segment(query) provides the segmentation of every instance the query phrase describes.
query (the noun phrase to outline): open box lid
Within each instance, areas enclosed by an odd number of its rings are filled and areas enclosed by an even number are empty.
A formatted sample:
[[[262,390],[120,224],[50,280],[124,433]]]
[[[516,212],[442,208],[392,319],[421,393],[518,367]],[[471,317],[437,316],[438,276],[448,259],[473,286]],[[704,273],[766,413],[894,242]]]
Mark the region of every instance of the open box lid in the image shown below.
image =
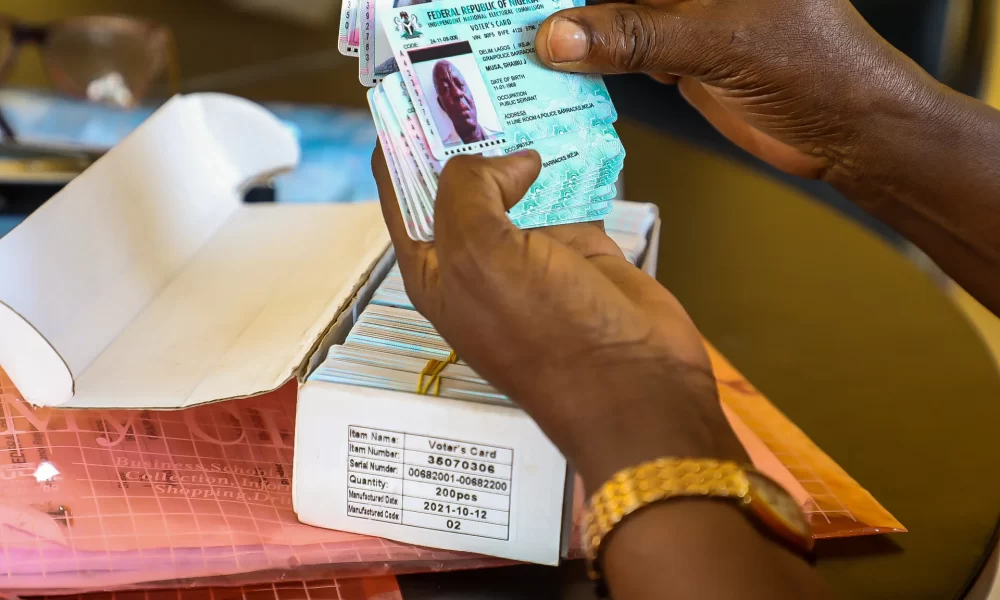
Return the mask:
[[[178,409],[217,400],[249,396],[276,389],[293,377],[304,377],[308,363],[327,331],[390,244],[377,203],[346,205],[297,205],[243,204],[241,191],[254,182],[296,166],[300,153],[294,135],[266,110],[246,100],[218,94],[198,94],[171,99],[134,132],[0,241],[0,364],[26,399],[34,405],[76,408],[127,408]]]

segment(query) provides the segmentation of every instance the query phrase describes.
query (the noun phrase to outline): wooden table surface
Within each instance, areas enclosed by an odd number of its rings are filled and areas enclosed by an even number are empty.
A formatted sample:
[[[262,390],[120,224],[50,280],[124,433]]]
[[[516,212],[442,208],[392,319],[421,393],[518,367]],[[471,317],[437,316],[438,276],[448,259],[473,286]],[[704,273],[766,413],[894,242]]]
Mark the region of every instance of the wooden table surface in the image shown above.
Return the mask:
[[[941,288],[886,242],[822,204],[751,169],[657,132],[655,128],[623,120],[617,125],[628,150],[625,188],[628,199],[658,203],[663,221],[658,278],[679,297],[703,332],[753,383],[911,530],[906,534],[819,544],[819,567],[842,598],[960,598],[975,579],[992,545],[1000,511],[1000,456],[994,436],[1000,423],[1000,382],[994,362],[975,331]],[[527,566],[485,572],[400,577],[405,600],[429,599],[590,598],[579,563],[555,569]]]

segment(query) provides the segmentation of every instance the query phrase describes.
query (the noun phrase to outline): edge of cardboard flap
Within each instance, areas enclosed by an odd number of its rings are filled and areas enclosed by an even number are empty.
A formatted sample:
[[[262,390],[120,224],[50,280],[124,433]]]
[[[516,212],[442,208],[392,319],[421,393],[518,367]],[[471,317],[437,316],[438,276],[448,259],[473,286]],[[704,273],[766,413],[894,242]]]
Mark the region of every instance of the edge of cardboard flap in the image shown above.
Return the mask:
[[[312,347],[294,373],[301,385],[306,379],[325,359],[330,347],[344,341],[356,322],[362,310],[368,305],[376,290],[392,267],[395,261],[394,249],[390,244],[383,254],[360,280],[358,287],[350,297],[337,311],[337,315],[322,334],[316,339]]]
[[[659,213],[659,208],[654,205],[655,209],[655,217],[653,225],[649,234],[647,246],[645,250],[645,254],[642,258],[640,268],[645,272],[655,279],[657,279],[658,256],[659,252],[659,245],[662,223]]]
[[[0,364],[25,398],[42,397],[57,399],[59,404],[69,401],[74,392],[74,379],[68,364],[45,336],[33,325],[12,307],[0,300],[0,333],[9,340],[9,344],[0,344]]]

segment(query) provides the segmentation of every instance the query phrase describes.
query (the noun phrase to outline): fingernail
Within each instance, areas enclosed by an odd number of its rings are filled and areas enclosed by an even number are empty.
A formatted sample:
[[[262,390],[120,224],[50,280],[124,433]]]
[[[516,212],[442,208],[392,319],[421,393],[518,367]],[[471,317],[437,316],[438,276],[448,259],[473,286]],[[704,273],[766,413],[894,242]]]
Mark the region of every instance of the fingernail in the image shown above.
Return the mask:
[[[550,29],[547,41],[547,47],[550,60],[554,63],[577,62],[585,59],[589,51],[589,42],[587,32],[578,24],[570,20],[559,18],[554,21]]]
[[[532,154],[532,150],[528,149],[524,149],[526,150],[520,150],[509,155],[509,156],[518,157],[522,157],[529,156]]]

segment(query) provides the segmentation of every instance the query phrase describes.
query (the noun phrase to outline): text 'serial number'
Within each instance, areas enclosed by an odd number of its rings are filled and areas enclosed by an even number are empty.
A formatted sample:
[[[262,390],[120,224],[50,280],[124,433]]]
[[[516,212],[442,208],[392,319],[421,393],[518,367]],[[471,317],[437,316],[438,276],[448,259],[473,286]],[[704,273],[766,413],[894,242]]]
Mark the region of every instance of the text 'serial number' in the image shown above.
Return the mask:
[[[460,468],[463,470],[486,473],[495,473],[495,465],[483,463],[478,463],[474,461],[462,460],[446,457],[432,455],[428,457],[428,464],[448,468]]]

